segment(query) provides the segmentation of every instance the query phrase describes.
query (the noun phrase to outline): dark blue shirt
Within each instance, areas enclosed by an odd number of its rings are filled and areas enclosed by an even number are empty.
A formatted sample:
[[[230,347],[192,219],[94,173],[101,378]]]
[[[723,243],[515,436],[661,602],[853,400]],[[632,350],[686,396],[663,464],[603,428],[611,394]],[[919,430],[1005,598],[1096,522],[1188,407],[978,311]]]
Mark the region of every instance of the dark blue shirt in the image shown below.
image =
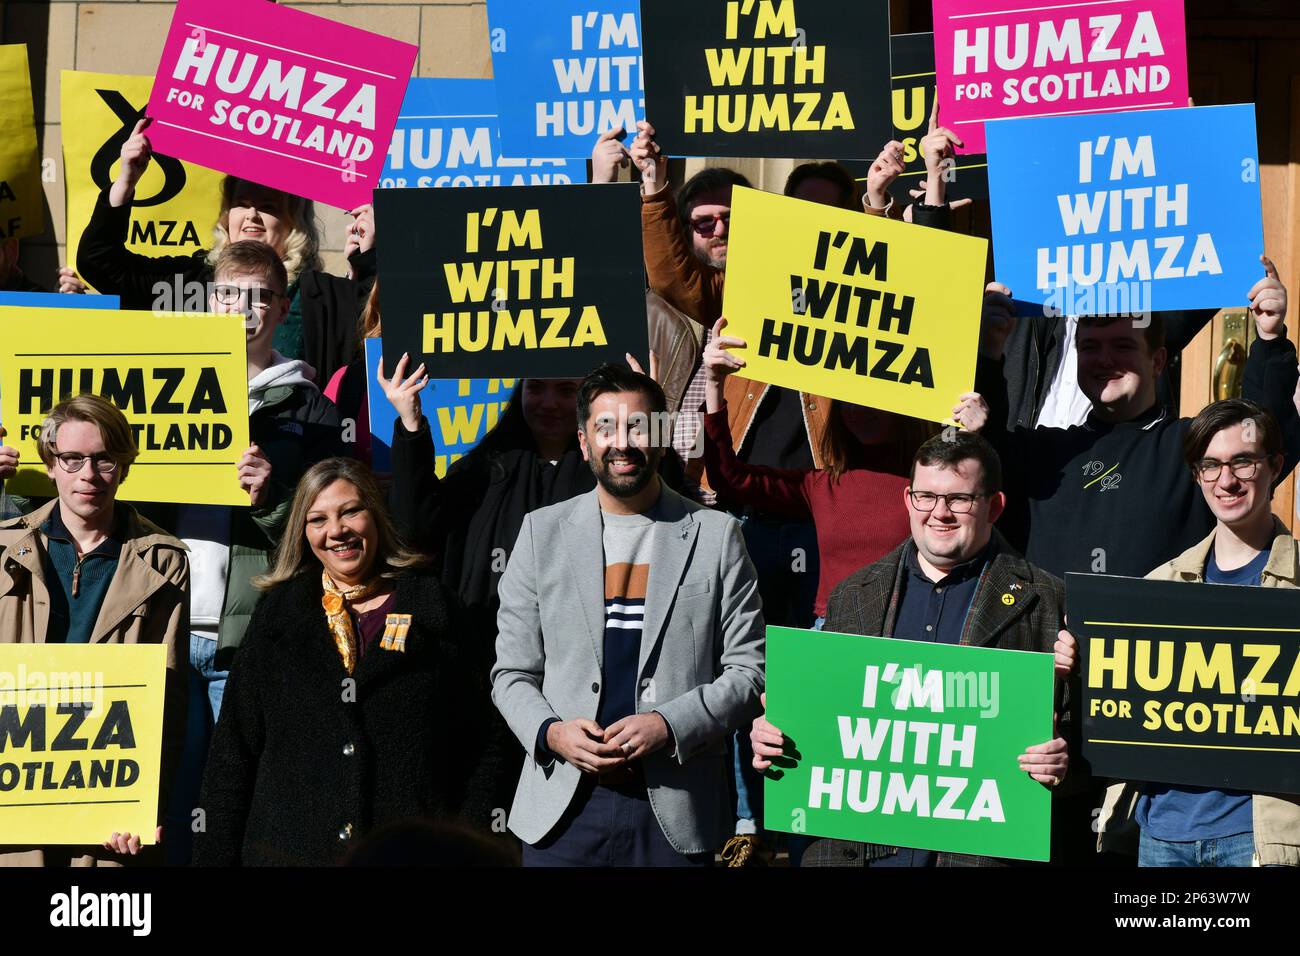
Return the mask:
[[[975,557],[953,568],[938,582],[931,581],[919,564],[915,543],[909,543],[904,554],[905,569],[901,579],[902,591],[899,597],[899,608],[892,637],[959,645],[967,613],[972,603],[980,576],[986,566],[990,550],[988,545]]]
[[[41,530],[46,538],[46,547],[42,559],[50,599],[49,622],[45,643],[89,643],[105,596],[118,567],[123,535],[123,516],[121,508],[117,508],[112,532],[93,551],[78,558],[75,542],[63,522],[60,505],[54,508]]]
[[[1243,586],[1262,586],[1262,572],[1270,556],[1270,551],[1265,549],[1249,562],[1238,568],[1224,571],[1218,567],[1216,558],[1212,549],[1206,568],[1205,579],[1207,583]]]
[[[899,607],[892,638],[954,644],[960,644],[964,624],[982,573],[991,553],[991,543],[972,559],[954,567],[938,582],[932,581],[921,567],[914,542],[909,542],[904,553],[904,570],[900,582]],[[869,863],[870,867],[934,867],[937,860],[933,851],[900,847],[898,853]]]
[[[1253,831],[1253,803],[1251,793],[1147,783],[1138,803],[1136,817],[1138,826],[1159,840],[1182,842],[1220,838]],[[1262,571],[1271,553],[1266,549],[1244,566],[1226,571],[1219,568],[1212,548],[1205,572],[1206,583],[1245,586],[1260,586]]]

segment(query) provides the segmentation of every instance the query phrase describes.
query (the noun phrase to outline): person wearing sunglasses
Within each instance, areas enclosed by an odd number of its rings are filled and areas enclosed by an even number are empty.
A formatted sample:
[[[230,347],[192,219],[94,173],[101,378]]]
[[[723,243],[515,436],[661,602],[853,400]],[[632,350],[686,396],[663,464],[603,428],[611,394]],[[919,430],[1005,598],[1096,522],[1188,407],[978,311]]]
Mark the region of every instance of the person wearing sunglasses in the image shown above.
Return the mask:
[[[124,415],[111,403],[95,395],[80,395],[60,401],[42,420],[37,448],[58,496],[30,513],[0,523],[0,643],[91,644],[162,644],[167,648],[159,808],[164,807],[182,744],[186,708],[184,679],[187,657],[183,637],[188,625],[190,578],[185,546],[116,497],[138,454],[133,432]],[[114,831],[101,846],[0,846],[0,865],[71,866],[118,865],[139,854],[140,861],[161,862],[154,848],[141,849],[141,834]],[[12,478],[18,462],[16,449],[0,448],[0,478]]]
[[[1272,491],[1283,475],[1284,441],[1278,421],[1260,405],[1241,399],[1228,399],[1208,405],[1188,426],[1183,448],[1191,479],[1215,518],[1215,527],[1203,540],[1147,575],[1150,579],[1242,586],[1296,588],[1300,585],[1300,545],[1272,511]],[[1108,786],[1098,826],[1098,851],[1137,855],[1138,866],[1252,866],[1300,866],[1300,798],[1293,794],[1254,794],[1242,791],[1121,780]]]

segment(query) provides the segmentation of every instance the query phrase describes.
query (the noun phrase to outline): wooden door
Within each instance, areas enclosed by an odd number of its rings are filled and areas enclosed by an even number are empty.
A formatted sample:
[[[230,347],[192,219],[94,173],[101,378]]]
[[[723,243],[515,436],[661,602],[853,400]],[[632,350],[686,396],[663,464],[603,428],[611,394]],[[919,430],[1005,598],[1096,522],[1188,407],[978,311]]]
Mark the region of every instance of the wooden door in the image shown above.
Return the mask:
[[[1241,11],[1231,20],[1199,15],[1189,3],[1189,64],[1191,93],[1196,105],[1255,103],[1260,164],[1258,173],[1263,203],[1264,251],[1273,259],[1294,303],[1300,302],[1300,250],[1295,229],[1300,218],[1300,14],[1271,12],[1251,18]],[[1213,379],[1224,348],[1224,330],[1231,317],[1222,311],[1183,353],[1181,365],[1181,414],[1194,415],[1214,398]],[[1274,511],[1294,532],[1296,480],[1293,476],[1275,494]],[[1286,324],[1292,341],[1300,342],[1300,310],[1293,304]]]

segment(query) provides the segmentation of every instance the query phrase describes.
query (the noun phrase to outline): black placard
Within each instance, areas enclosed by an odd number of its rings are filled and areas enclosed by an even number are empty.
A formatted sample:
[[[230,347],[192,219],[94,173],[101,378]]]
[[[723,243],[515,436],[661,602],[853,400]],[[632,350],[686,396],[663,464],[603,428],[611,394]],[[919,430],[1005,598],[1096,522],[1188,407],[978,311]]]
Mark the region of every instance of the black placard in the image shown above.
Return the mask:
[[[656,0],[642,3],[643,62],[645,67],[647,119],[655,126],[658,143],[668,155],[687,156],[819,158],[874,158],[889,135],[889,33],[887,0],[695,0]]]
[[[895,181],[890,190],[897,202],[908,203],[913,201],[908,189],[924,188],[926,174],[924,160],[920,153],[920,142],[926,135],[936,90],[933,32],[892,36],[891,41],[892,81],[892,115],[893,133],[877,145],[872,161],[890,137],[904,145],[906,169]],[[988,199],[987,158],[984,154],[959,154],[946,182],[945,198],[949,201],[963,198]],[[871,160],[864,162],[850,161],[845,163],[858,181],[864,194]]]
[[[1083,754],[1095,776],[1253,792],[1300,793],[1300,590],[1160,581],[1072,573],[1066,575],[1068,618],[1081,650]]]
[[[421,357],[433,378],[526,377],[580,377],[602,362],[623,362],[625,352],[641,358],[648,353],[638,185],[621,184],[453,189],[383,189],[374,191],[376,224],[387,238],[379,262],[385,369],[391,371],[404,352]]]

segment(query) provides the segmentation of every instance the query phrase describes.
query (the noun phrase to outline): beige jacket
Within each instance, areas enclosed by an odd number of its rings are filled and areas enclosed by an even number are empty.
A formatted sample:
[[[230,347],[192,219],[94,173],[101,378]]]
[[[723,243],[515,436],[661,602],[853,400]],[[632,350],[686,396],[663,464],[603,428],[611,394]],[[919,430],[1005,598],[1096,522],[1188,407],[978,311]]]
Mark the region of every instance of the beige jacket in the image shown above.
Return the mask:
[[[1252,804],[1255,852],[1258,864],[1300,866],[1300,794],[1254,794]],[[1099,820],[1098,851],[1136,854],[1138,833],[1135,817],[1140,785],[1130,781],[1116,781],[1108,787]],[[1262,587],[1300,588],[1300,545],[1281,521],[1274,517],[1275,535],[1269,557],[1261,575]],[[1204,581],[1204,570],[1218,529],[1199,543],[1147,575],[1148,579],[1199,583]]]
[[[165,809],[171,776],[178,764],[185,731],[189,617],[189,571],[185,545],[140,516],[130,505],[118,501],[116,507],[126,509],[124,539],[116,573],[107,590],[91,638],[92,643],[161,643],[167,647],[167,676],[159,817]],[[0,643],[44,643],[47,628],[50,602],[43,561],[46,539],[40,528],[57,505],[57,498],[28,515],[0,522]],[[98,847],[10,847],[0,848],[0,865],[113,865],[120,857]],[[142,851],[141,863],[157,854]]]

